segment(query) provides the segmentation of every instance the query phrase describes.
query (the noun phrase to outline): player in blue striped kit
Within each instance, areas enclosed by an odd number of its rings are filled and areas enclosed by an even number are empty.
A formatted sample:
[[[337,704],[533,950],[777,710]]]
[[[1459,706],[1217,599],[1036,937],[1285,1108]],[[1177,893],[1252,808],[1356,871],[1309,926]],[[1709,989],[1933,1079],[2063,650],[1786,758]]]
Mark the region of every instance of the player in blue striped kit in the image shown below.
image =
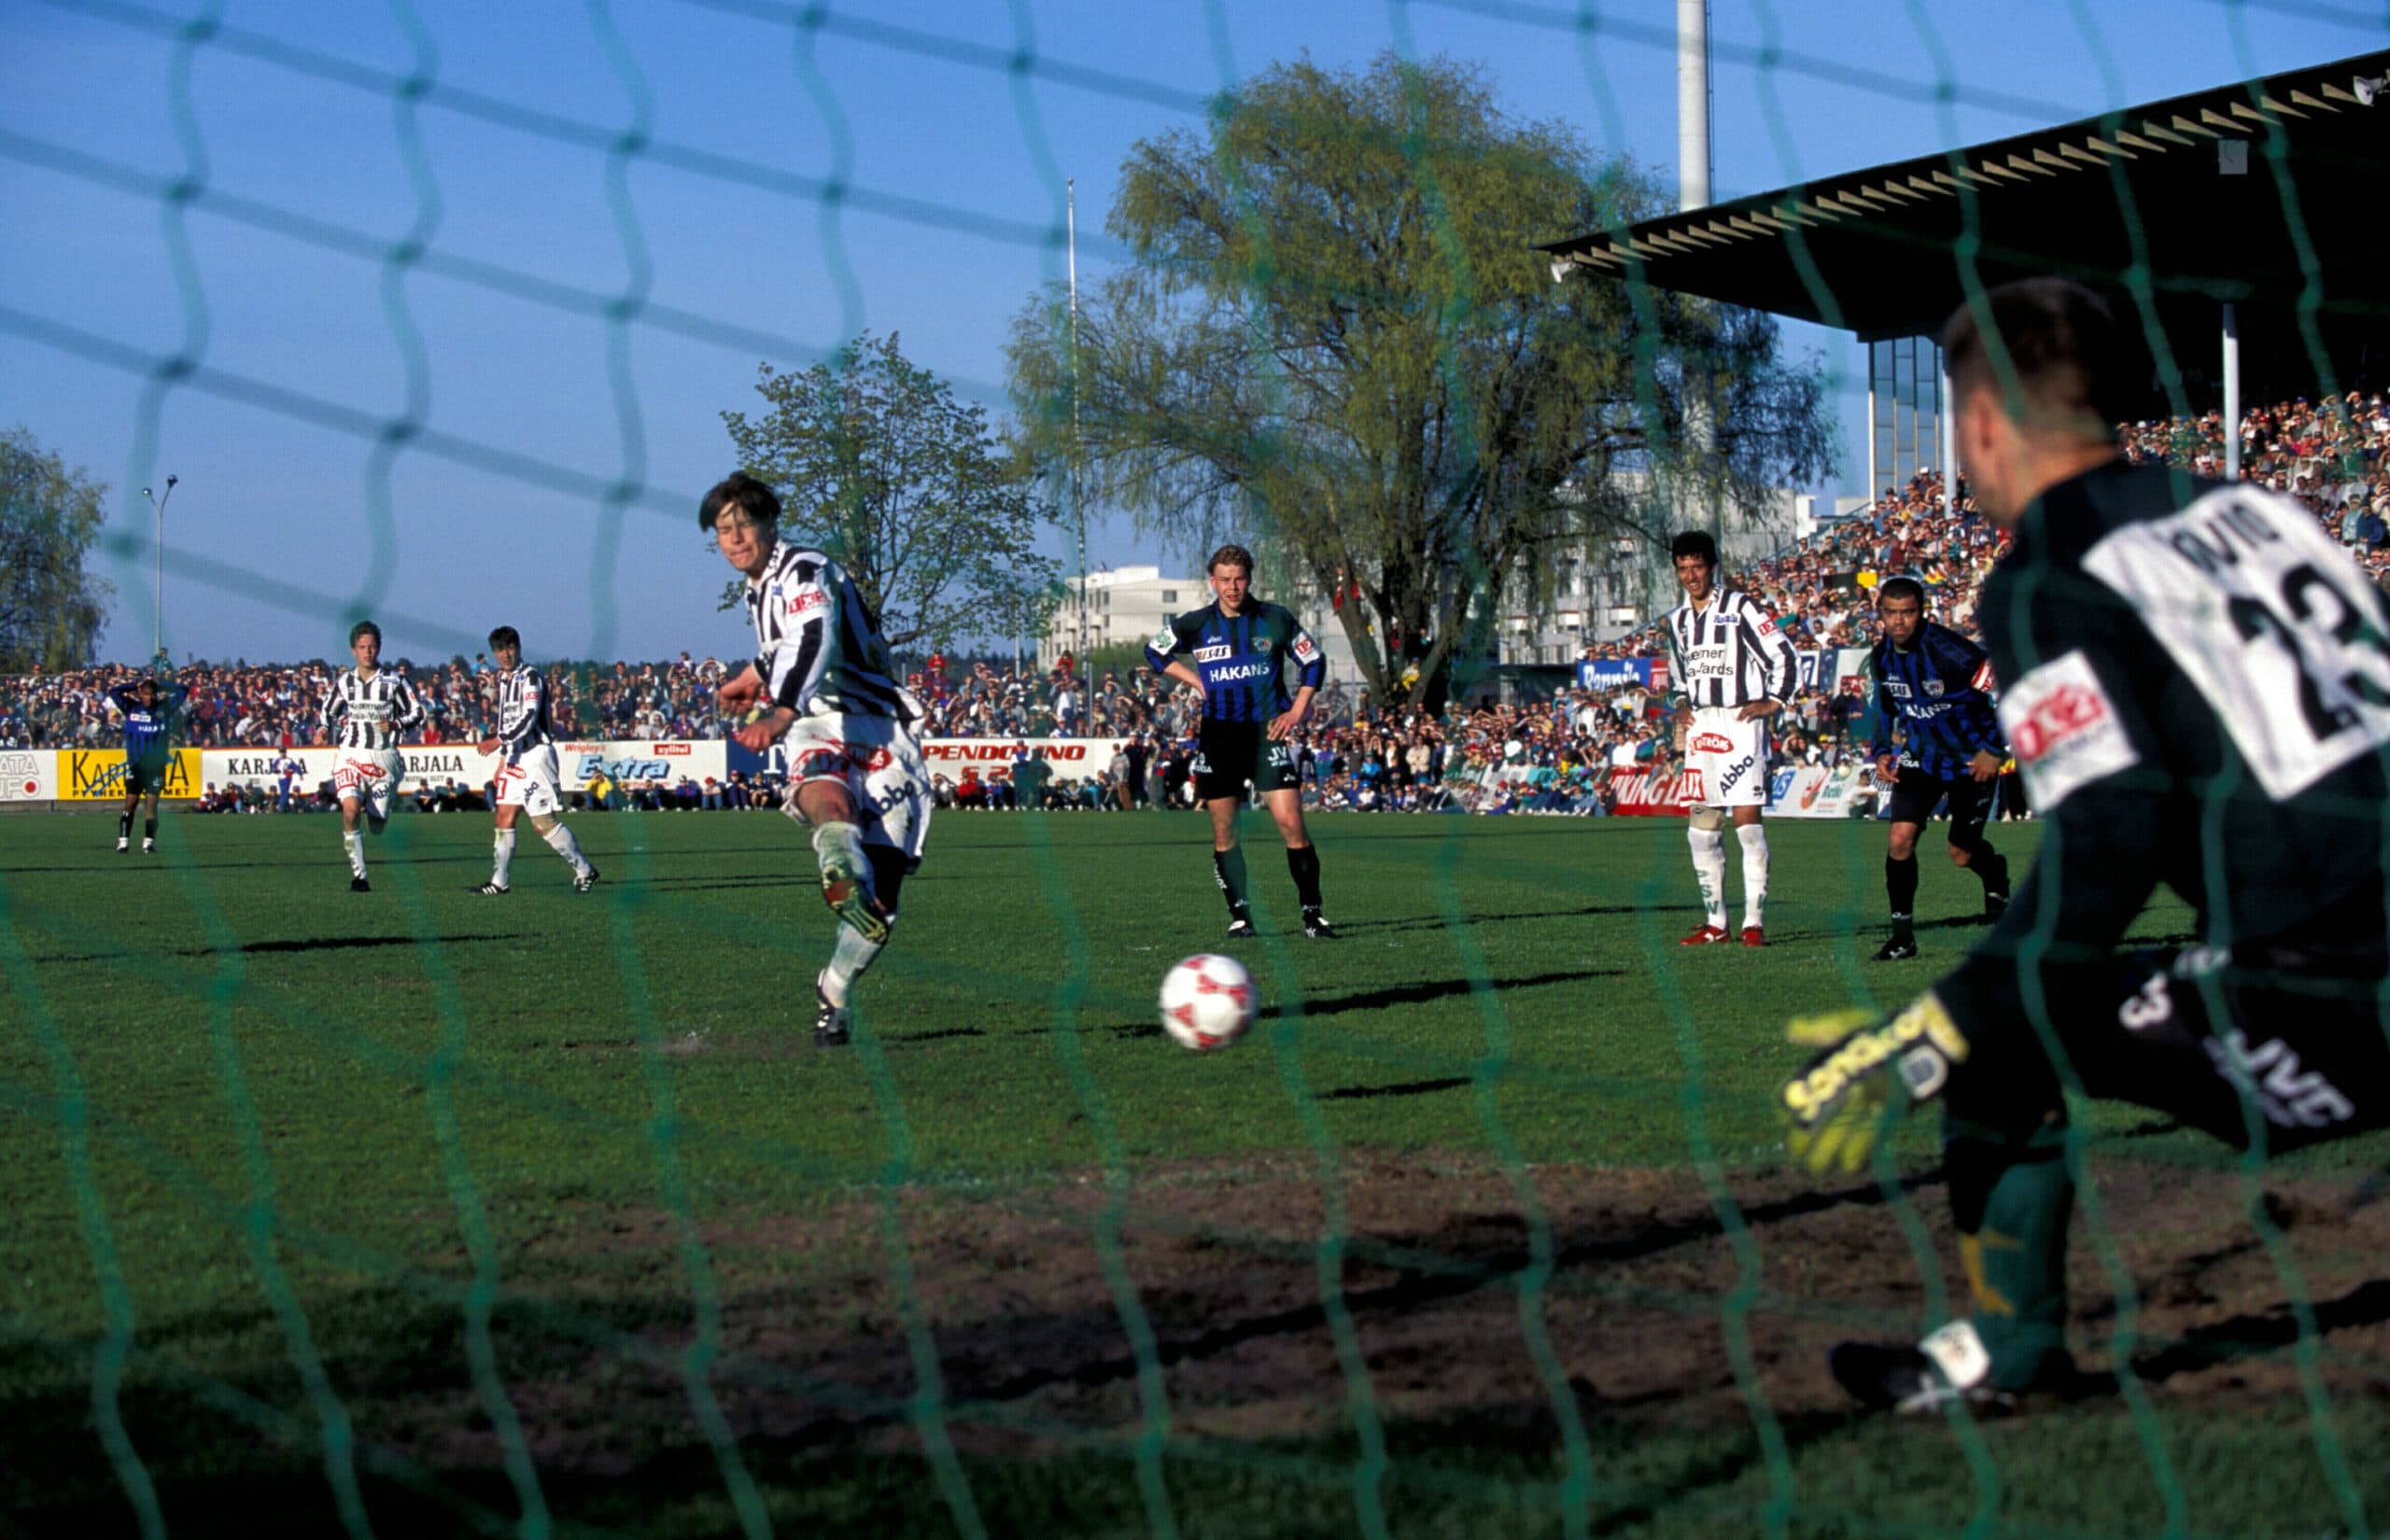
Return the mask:
[[[1202,691],[1204,706],[1194,771],[1197,793],[1212,816],[1216,879],[1230,909],[1231,940],[1255,936],[1247,905],[1246,872],[1235,820],[1248,782],[1272,815],[1283,837],[1307,936],[1334,940],[1335,929],[1322,913],[1319,861],[1301,816],[1299,778],[1288,740],[1306,717],[1326,673],[1322,651],[1290,610],[1250,595],[1253,556],[1242,547],[1228,544],[1214,553],[1206,567],[1216,603],[1172,619],[1147,644],[1146,660],[1160,673]],[[1290,697],[1284,676],[1291,668],[1298,683]]]
[[[1915,848],[1923,826],[1945,797],[1948,798],[1950,860],[1974,874],[1982,884],[1985,914],[1995,918],[2008,903],[2009,878],[2006,861],[1984,838],[1994,783],[2007,755],[1990,693],[1994,681],[1987,653],[1974,643],[1924,616],[1925,586],[1912,578],[1892,578],[1878,588],[1877,612],[1884,635],[1869,654],[1868,670],[1874,684],[1878,728],[1871,750],[1879,782],[1891,787],[1886,880],[1892,932],[1873,959],[1896,960],[1918,956],[1912,917],[1919,878]],[[1896,750],[1891,735],[1897,723],[1905,740]]]
[[[155,855],[159,799],[171,760],[170,737],[173,720],[186,700],[187,689],[176,683],[162,687],[156,678],[146,675],[133,684],[115,686],[108,693],[109,701],[122,716],[125,800],[119,825],[118,854],[129,851],[132,820],[136,805],[147,797],[142,852]]]

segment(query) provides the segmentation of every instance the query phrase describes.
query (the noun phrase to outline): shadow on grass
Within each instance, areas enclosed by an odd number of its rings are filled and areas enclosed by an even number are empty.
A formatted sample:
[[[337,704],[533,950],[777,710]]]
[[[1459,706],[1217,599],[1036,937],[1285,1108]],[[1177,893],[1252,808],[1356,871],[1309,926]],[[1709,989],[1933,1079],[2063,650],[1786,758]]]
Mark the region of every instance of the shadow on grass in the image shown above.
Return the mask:
[[[253,941],[229,948],[211,947],[146,948],[35,957],[36,965],[70,964],[164,957],[201,959],[219,956],[229,951],[246,955],[296,954],[397,947],[432,946],[485,943],[522,943],[529,939],[522,933],[457,933],[422,936],[404,934],[378,934],[357,936],[326,936]]]

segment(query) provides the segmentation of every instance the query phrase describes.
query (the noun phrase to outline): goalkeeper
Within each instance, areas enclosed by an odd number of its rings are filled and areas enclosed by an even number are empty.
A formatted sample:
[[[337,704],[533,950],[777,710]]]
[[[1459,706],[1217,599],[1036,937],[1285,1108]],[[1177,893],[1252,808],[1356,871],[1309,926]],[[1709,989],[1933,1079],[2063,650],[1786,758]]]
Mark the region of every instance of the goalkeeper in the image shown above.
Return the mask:
[[[1993,290],[1958,311],[1944,332],[1962,462],[1979,508],[2017,537],[1978,605],[2003,693],[1999,718],[2046,827],[2039,858],[1993,931],[1955,971],[1888,1023],[1844,1018],[1795,1023],[1794,1039],[1820,1050],[1780,1093],[1791,1153],[1817,1172],[1862,1170],[1890,1123],[1915,1103],[1938,1099],[1952,1213],[1974,1309],[1915,1345],[1843,1344],[1832,1353],[1835,1378],[1862,1402],[1910,1410],[2066,1387],[2074,1375],[2064,1339],[2066,1238],[2075,1190],[2065,1155],[2066,1092],[2137,1102],[2263,1155],[2381,1126],[2390,1106],[2390,1045],[2379,1004],[2386,973],[2383,815],[2390,715],[2390,613],[2381,594],[2300,506],[2262,489],[2126,465],[2107,432],[2121,340],[2103,303],[2073,283],[2037,278]],[[2161,882],[2195,909],[2202,945],[2124,955],[2116,944]]]

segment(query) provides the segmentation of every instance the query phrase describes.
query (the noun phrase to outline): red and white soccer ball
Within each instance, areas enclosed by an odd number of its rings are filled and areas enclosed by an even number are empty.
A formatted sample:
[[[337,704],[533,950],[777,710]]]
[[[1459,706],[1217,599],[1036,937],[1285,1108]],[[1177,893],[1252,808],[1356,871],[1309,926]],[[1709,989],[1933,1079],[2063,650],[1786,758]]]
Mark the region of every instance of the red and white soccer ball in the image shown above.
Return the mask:
[[[1207,1051],[1230,1046],[1248,1029],[1255,1016],[1257,991],[1247,969],[1232,957],[1205,954],[1187,958],[1172,968],[1163,980],[1160,996],[1160,1023],[1171,1037],[1188,1050]]]

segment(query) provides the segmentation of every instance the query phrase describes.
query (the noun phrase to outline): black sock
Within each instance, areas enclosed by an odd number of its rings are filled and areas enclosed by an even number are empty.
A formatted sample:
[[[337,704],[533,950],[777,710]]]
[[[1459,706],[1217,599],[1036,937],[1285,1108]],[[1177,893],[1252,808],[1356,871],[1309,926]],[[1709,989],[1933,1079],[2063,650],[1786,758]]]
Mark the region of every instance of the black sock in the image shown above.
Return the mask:
[[[145,819],[144,826],[144,833],[145,841],[154,842],[157,829],[157,820],[153,816]]]
[[[1971,856],[1970,868],[1978,878],[1988,895],[2005,894],[2008,890],[2008,869],[2006,860],[1988,845],[1983,845]]]
[[[1898,860],[1888,856],[1885,862],[1886,884],[1891,917],[1895,928],[1905,931],[1910,927],[1919,882],[1919,863],[1913,855],[1905,860]]]
[[[130,836],[132,819],[132,813],[128,810],[120,815],[120,841],[128,840]]]
[[[1247,916],[1247,875],[1242,849],[1240,846],[1214,852],[1216,877],[1233,919],[1243,920]]]
[[[1300,905],[1304,911],[1317,911],[1321,906],[1319,877],[1320,864],[1314,847],[1307,846],[1300,847],[1288,847],[1286,852],[1289,870],[1298,891]]]

